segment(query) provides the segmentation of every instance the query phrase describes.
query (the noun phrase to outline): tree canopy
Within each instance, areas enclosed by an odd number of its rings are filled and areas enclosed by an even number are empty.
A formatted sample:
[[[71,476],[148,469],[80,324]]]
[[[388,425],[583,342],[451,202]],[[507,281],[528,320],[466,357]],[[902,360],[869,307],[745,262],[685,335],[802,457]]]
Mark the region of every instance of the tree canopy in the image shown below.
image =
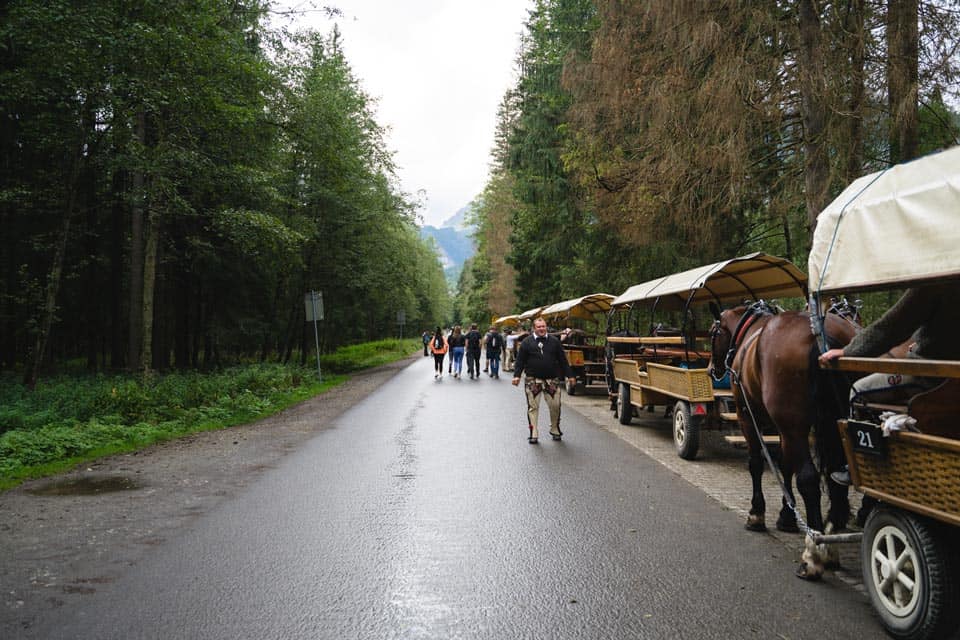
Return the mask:
[[[484,241],[483,219],[477,264],[494,265],[503,260],[517,268],[515,307],[490,297],[492,312],[501,314],[599,291],[619,293],[629,285],[698,265],[762,249],[804,264],[817,214],[852,178],[960,141],[956,110],[960,5],[954,0],[829,0],[752,0],[620,2],[616,0],[537,0],[528,20],[518,60],[518,80],[507,96],[488,189],[512,185],[511,247],[506,252]]]
[[[80,359],[90,368],[207,367],[238,358],[304,358],[312,349],[304,323],[304,293],[322,290],[326,315],[320,327],[324,350],[354,341],[396,335],[398,311],[417,329],[443,320],[450,304],[437,254],[417,234],[415,201],[401,190],[372,105],[342,53],[338,33],[285,33],[267,27],[268,3],[260,0],[147,0],[134,4],[112,0],[15,0],[0,7],[0,216],[6,239],[0,246],[0,368],[21,369],[30,384],[44,365]]]

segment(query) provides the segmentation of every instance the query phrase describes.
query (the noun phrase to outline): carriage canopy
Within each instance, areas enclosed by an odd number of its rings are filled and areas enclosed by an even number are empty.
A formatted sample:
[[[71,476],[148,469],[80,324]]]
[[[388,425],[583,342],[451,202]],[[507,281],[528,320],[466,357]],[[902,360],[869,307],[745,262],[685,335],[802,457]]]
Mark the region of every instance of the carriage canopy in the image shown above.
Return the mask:
[[[515,315],[508,315],[499,317],[494,319],[492,323],[498,327],[513,327],[519,325],[520,323],[519,315],[513,314]]]
[[[658,306],[667,309],[682,309],[691,304],[713,302],[721,304],[741,301],[746,297],[754,299],[792,297],[806,297],[806,277],[801,270],[786,259],[758,252],[655,279],[629,288],[612,302],[613,307],[625,306],[659,298]]]
[[[852,183],[819,215],[809,259],[811,293],[816,293],[902,287],[934,280],[960,277],[960,146],[933,154],[862,177]]]
[[[517,316],[518,320],[521,322],[534,319],[540,315],[540,313],[545,307],[539,306],[541,307],[535,307],[523,312]]]
[[[540,315],[550,319],[561,319],[572,318],[590,321],[596,321],[598,316],[603,316],[608,312],[615,297],[611,294],[597,293],[553,304],[541,310]]]

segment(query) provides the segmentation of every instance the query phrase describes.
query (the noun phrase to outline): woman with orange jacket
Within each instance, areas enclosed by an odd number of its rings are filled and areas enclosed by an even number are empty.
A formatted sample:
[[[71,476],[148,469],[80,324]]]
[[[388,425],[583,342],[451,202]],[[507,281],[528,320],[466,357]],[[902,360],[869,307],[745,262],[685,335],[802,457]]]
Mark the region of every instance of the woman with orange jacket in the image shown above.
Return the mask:
[[[430,342],[430,350],[434,357],[435,365],[435,378],[442,378],[443,372],[443,363],[445,355],[448,350],[448,344],[442,333],[441,329],[438,325]]]

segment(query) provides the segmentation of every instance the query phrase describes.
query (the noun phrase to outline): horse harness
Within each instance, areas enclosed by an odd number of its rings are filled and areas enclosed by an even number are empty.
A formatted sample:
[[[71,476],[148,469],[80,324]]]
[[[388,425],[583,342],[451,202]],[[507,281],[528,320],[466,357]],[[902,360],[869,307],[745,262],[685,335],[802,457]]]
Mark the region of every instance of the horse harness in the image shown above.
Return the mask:
[[[732,333],[730,346],[724,360],[724,364],[727,369],[731,368],[735,356],[737,352],[742,346],[746,346],[744,339],[750,329],[760,318],[778,314],[780,310],[763,300],[758,300],[748,307],[739,320],[737,325]],[[754,337],[760,334],[757,332]],[[748,338],[747,342],[751,342]]]

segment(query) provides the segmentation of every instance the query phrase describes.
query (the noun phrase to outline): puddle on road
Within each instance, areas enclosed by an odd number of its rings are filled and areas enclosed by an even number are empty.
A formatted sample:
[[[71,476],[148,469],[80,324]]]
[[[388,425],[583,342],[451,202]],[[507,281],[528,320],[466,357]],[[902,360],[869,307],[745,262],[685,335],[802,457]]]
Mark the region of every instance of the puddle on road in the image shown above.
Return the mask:
[[[62,496],[85,495],[95,495],[106,493],[140,489],[142,485],[130,478],[121,476],[114,476],[110,477],[96,477],[62,480],[46,483],[26,491],[31,494],[41,496]]]

